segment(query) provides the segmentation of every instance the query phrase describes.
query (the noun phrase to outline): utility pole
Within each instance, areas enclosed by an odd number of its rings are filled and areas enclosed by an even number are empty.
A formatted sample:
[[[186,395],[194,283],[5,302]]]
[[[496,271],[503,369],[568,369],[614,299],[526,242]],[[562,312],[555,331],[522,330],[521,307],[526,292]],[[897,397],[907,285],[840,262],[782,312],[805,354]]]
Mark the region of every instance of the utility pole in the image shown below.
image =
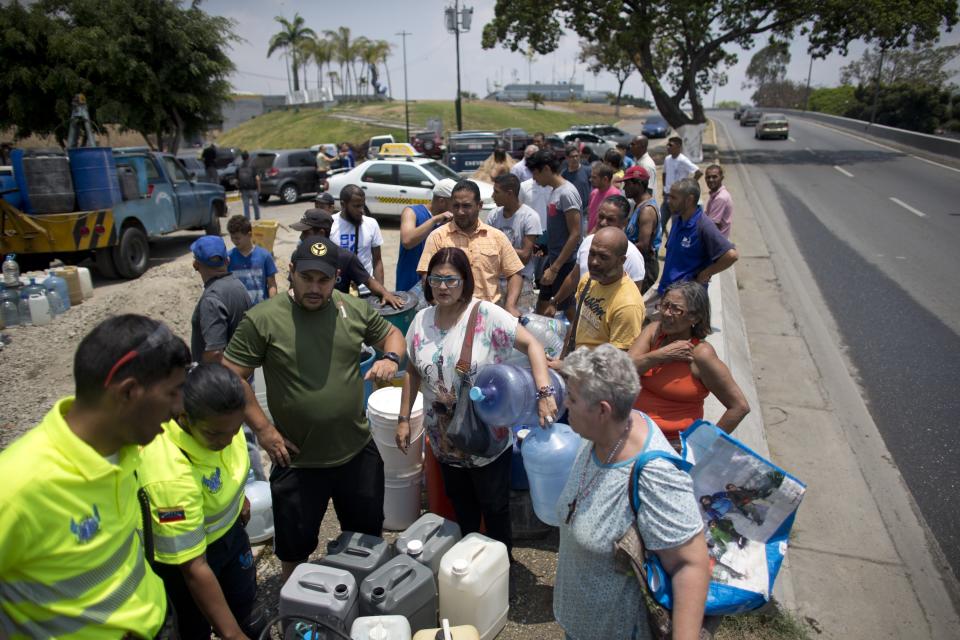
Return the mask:
[[[457,131],[462,131],[463,127],[462,122],[461,87],[459,34],[469,32],[472,20],[473,8],[461,8],[459,4],[459,0],[454,0],[454,6],[445,8],[445,17],[446,27],[448,32],[453,32],[455,36],[456,56],[457,88],[455,107],[457,126]]]
[[[409,114],[408,93],[407,70],[407,66],[406,49],[405,45],[406,41],[406,36],[413,34],[404,30],[396,34],[402,37],[403,63],[404,89],[404,102],[405,116],[406,138],[406,142],[410,143],[410,127]]]
[[[808,72],[808,76],[806,85],[805,100],[805,105],[804,110],[809,112],[810,106],[810,90],[812,73],[813,57],[811,54]]]

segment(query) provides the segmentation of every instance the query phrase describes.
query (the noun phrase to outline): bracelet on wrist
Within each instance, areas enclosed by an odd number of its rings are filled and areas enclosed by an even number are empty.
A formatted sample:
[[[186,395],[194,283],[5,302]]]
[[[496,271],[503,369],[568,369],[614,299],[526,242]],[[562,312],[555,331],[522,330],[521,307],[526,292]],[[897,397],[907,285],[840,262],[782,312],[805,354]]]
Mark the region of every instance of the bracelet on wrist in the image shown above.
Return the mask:
[[[546,385],[539,388],[537,392],[537,400],[545,399],[546,398],[555,396],[556,392],[555,387],[551,385]]]
[[[410,422],[410,416],[408,415],[398,415],[397,420],[397,424],[404,422]]]

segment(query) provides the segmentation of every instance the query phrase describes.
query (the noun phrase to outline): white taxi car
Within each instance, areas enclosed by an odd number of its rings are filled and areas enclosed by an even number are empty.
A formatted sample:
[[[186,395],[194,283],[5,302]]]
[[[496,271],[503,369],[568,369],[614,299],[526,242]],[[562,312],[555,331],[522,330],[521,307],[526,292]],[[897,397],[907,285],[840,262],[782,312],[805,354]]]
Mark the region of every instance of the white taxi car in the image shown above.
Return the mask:
[[[368,160],[347,171],[331,175],[328,179],[329,193],[338,201],[341,189],[348,184],[360,185],[366,195],[366,204],[372,214],[383,216],[399,216],[405,207],[419,204],[430,205],[433,187],[442,179],[448,178],[458,181],[462,179],[458,174],[445,165],[431,158],[419,156],[379,156],[375,159]],[[479,185],[482,202],[481,219],[486,219],[487,215],[495,206],[492,199],[493,185],[485,182],[475,181]]]

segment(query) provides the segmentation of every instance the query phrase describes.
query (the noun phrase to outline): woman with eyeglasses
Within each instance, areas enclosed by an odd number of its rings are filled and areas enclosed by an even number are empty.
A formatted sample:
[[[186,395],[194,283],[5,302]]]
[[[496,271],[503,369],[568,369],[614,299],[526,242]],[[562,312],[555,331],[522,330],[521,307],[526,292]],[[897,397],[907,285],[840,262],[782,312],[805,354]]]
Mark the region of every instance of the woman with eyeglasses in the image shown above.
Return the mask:
[[[512,452],[512,430],[507,427],[502,450],[489,458],[471,455],[456,448],[445,435],[455,412],[461,377],[456,370],[471,313],[475,305],[478,310],[473,339],[470,376],[485,365],[499,363],[509,358],[514,347],[528,355],[534,380],[538,388],[538,412],[543,425],[555,421],[558,412],[543,347],[520,325],[515,317],[496,305],[473,297],[474,281],[468,258],[462,249],[441,248],[429,261],[424,289],[425,299],[435,305],[419,311],[406,335],[410,364],[404,384],[396,433],[396,445],[405,453],[410,443],[409,414],[418,391],[423,391],[424,425],[432,450],[440,465],[446,492],[452,504],[463,534],[479,531],[482,516],[488,537],[499,540],[511,548],[511,526],[509,510],[510,471]]]
[[[254,605],[257,591],[255,566],[245,526],[250,516],[250,505],[245,496],[244,488],[250,467],[245,438],[241,429],[245,399],[241,378],[219,363],[194,364],[183,385],[183,412],[163,425],[163,433],[144,449],[138,476],[149,503],[155,572],[160,576],[176,612],[180,639],[209,639],[212,628],[220,638],[256,638],[264,623]]]
[[[727,409],[715,423],[730,434],[750,411],[746,398],[728,369],[705,338],[710,332],[710,306],[706,287],[694,281],[681,281],[670,285],[659,302],[660,319],[647,325],[631,347],[629,353],[641,377],[641,390],[633,406],[654,420],[674,447],[679,450],[681,432],[704,415],[704,400],[712,392]]]

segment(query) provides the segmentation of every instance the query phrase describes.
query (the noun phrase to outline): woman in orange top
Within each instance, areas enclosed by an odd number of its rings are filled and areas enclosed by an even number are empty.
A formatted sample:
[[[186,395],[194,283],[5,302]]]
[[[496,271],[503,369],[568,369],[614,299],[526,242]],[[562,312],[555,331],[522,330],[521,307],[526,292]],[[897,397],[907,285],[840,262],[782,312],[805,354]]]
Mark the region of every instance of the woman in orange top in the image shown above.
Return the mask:
[[[728,368],[718,357],[713,347],[703,339],[710,333],[710,307],[706,288],[695,281],[676,282],[668,288],[660,302],[660,319],[646,326],[628,351],[641,377],[641,390],[633,407],[651,416],[673,445],[679,449],[679,433],[703,417],[704,399],[712,392],[727,409],[715,423],[727,433],[732,432],[750,410],[743,393],[732,377]]]

